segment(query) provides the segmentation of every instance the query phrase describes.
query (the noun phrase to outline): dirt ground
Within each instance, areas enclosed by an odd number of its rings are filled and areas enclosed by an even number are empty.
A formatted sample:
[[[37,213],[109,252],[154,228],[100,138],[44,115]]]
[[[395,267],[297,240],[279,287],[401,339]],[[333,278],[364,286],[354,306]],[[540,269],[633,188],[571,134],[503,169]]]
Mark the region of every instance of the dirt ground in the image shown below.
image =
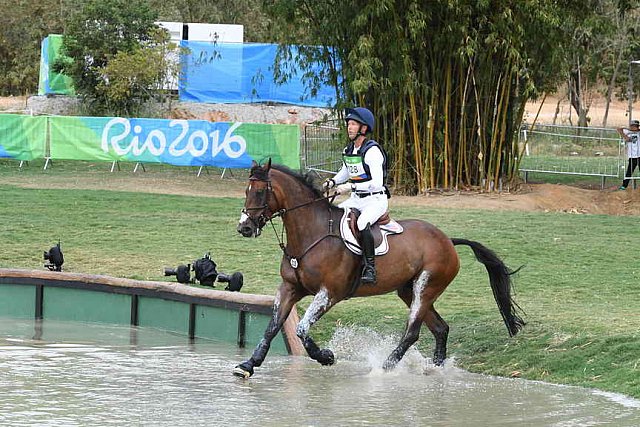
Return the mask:
[[[640,189],[632,190],[630,186],[626,191],[585,189],[562,185],[552,184],[523,184],[518,191],[509,193],[480,193],[466,192],[405,198],[399,199],[411,199],[402,203],[418,202],[427,205],[437,207],[499,210],[526,211],[562,212],[574,214],[640,215]]]
[[[415,197],[393,196],[392,205],[417,205],[450,208],[526,211],[543,211],[581,214],[640,215],[640,189],[629,188],[625,191],[613,190],[620,183],[612,181],[611,188],[603,190],[586,189],[570,186],[550,184],[523,184],[515,191],[499,193],[461,192],[439,192]],[[108,179],[83,177],[82,181],[63,178],[47,180],[47,184],[43,184],[42,180],[31,181],[17,174],[15,179],[3,179],[4,183],[28,187],[84,188],[91,189],[105,188],[120,191],[144,191],[171,194],[194,195],[217,197],[224,196],[243,197],[245,184],[241,176],[221,179],[213,176],[178,178],[152,173],[137,173],[133,179],[130,172],[119,172],[110,175]],[[552,123],[558,98],[548,97],[539,109],[541,103],[532,103],[527,106],[527,120],[531,122],[540,108],[539,123]],[[626,102],[614,102],[609,113],[608,128],[627,124]],[[10,98],[0,98],[0,110],[22,109],[27,101],[19,96]],[[592,126],[599,126],[602,120],[603,102],[594,102],[592,109]],[[567,123],[571,120],[568,103],[560,103],[560,115],[556,123]],[[635,109],[640,117],[640,103]]]
[[[625,191],[611,189],[599,190],[579,188],[571,186],[552,184],[521,184],[518,190],[509,192],[495,193],[485,193],[473,191],[434,192],[426,195],[412,196],[393,195],[391,206],[424,206],[444,208],[555,212],[577,214],[640,215],[640,188],[635,190],[630,187]],[[18,173],[3,178],[1,183],[28,188],[52,188],[103,189],[117,191],[130,191],[208,197],[243,197],[246,184],[245,177],[236,172],[231,176],[221,177],[217,174],[204,174],[200,177],[183,173],[177,176],[161,172],[154,172],[150,166],[147,172],[122,171],[94,176],[88,174],[81,177],[57,176],[52,172],[44,181],[39,175],[25,175]]]
[[[27,101],[26,97],[18,96],[12,96],[10,97],[0,97],[0,113],[7,111],[20,111],[24,109]]]

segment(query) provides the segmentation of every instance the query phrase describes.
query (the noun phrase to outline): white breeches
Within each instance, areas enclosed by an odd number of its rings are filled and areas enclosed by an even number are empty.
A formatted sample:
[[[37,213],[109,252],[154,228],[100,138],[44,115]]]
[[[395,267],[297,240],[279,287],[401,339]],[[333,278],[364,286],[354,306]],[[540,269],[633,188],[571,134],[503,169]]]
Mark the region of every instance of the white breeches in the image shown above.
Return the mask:
[[[363,230],[369,224],[373,224],[383,215],[388,211],[388,200],[386,194],[380,194],[363,197],[362,198],[352,193],[350,197],[339,205],[339,207],[344,209],[353,208],[360,210],[361,214],[358,219],[357,224],[359,230]]]

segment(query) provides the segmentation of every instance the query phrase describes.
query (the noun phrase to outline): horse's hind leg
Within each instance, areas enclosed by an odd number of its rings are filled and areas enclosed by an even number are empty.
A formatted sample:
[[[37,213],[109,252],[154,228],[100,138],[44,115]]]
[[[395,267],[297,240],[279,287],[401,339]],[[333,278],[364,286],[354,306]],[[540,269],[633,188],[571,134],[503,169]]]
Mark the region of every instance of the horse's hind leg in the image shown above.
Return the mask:
[[[423,312],[423,320],[434,336],[436,345],[435,347],[433,361],[436,366],[442,366],[446,357],[446,351],[449,328],[448,324],[442,319],[433,306],[433,304],[438,295],[436,292],[435,296],[429,297],[430,292],[423,296],[416,293],[418,287],[420,278],[414,284],[414,286],[407,286],[398,290],[398,295],[410,309],[412,314],[415,308]],[[417,306],[419,304],[422,299],[422,306],[418,309]],[[418,337],[416,335],[416,342]],[[416,305],[414,306],[414,300]]]
[[[404,355],[409,348],[418,340],[421,325],[424,319],[424,305],[431,302],[423,300],[423,294],[429,279],[429,273],[423,270],[414,282],[412,287],[408,286],[397,292],[410,308],[410,312],[405,331],[403,336],[399,344],[388,357],[383,365],[383,369],[388,370],[394,368]]]
[[[425,322],[434,336],[436,344],[434,352],[433,361],[436,366],[442,366],[446,357],[446,349],[449,330],[449,326],[441,317],[432,304],[427,311]]]

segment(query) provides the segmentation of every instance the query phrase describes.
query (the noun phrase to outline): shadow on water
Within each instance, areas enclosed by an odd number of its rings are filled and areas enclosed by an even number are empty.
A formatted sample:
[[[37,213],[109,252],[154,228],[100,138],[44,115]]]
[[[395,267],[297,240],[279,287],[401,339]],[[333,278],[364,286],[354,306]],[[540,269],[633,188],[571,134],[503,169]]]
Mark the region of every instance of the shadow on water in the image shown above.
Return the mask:
[[[437,369],[415,349],[411,349],[396,370],[386,374],[380,367],[396,341],[366,329],[339,328],[330,345],[337,355],[336,366],[324,367],[304,357],[270,357],[249,381],[231,376],[232,367],[250,354],[251,349],[240,349],[221,342],[200,340],[190,343],[185,337],[147,328],[136,328],[133,336],[129,327],[47,321],[39,331],[30,320],[0,319],[0,425],[168,425],[173,426],[214,425],[309,426],[390,425],[416,426],[517,425],[539,426],[640,425],[640,402],[624,396],[575,387],[558,386],[518,379],[506,379],[467,373],[451,364]]]

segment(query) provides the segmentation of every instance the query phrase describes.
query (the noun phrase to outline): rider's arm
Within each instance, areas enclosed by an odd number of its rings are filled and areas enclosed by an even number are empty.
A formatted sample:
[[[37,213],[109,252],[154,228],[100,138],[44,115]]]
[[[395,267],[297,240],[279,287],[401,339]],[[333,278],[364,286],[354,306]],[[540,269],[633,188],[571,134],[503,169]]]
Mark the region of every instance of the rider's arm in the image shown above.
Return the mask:
[[[346,165],[343,163],[341,168],[336,174],[333,178],[333,179],[337,185],[341,184],[345,182],[349,179],[349,174]]]

